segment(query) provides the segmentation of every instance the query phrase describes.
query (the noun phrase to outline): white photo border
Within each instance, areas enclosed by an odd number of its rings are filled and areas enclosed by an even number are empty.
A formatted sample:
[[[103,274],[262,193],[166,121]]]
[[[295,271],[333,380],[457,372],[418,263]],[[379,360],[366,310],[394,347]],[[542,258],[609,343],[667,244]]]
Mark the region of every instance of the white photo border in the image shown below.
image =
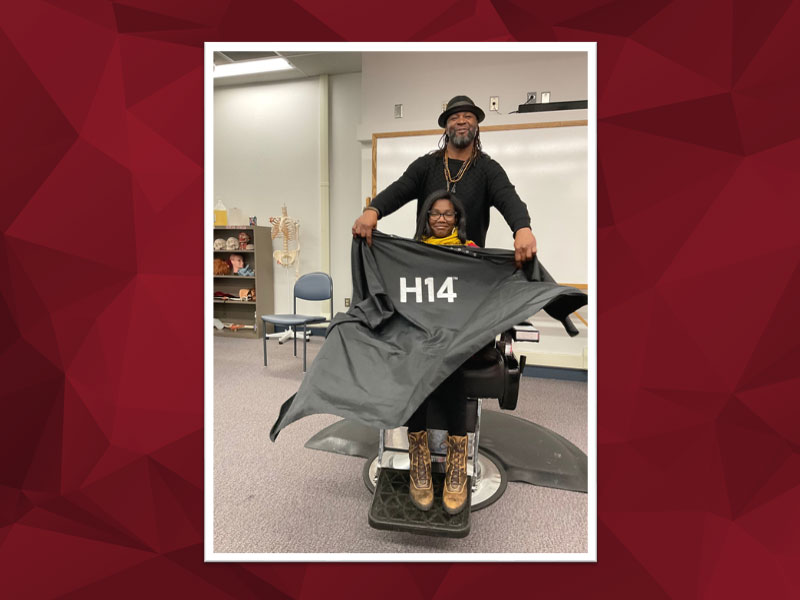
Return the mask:
[[[204,561],[209,562],[501,562],[597,562],[597,362],[596,358],[597,298],[597,45],[593,42],[355,42],[205,42],[204,47],[204,162],[204,277],[204,344]],[[213,52],[218,51],[277,51],[286,51],[433,52],[437,51],[486,52],[586,52],[588,70],[588,146],[587,198],[588,280],[588,388],[587,403],[588,513],[587,552],[583,553],[218,553],[213,550],[214,497],[213,468],[214,460],[213,277],[212,273],[213,247],[214,147],[213,122],[214,109]]]

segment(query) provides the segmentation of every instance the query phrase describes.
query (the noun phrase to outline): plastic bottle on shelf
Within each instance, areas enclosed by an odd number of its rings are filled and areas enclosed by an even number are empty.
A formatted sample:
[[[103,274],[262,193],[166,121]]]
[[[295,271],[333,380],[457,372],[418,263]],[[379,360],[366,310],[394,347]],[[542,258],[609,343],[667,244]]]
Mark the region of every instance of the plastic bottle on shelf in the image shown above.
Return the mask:
[[[245,226],[246,222],[244,219],[242,211],[237,207],[233,206],[228,212],[228,221],[230,225],[239,226]]]
[[[214,207],[214,226],[226,226],[228,223],[228,217],[227,210],[221,199],[222,198],[217,197],[215,206]]]

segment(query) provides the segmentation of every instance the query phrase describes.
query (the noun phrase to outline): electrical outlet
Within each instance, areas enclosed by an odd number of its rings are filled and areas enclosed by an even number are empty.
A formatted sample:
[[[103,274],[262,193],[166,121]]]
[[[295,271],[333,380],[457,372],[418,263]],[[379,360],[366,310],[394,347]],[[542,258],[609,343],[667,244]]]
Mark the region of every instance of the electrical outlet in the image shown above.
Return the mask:
[[[548,91],[543,91],[541,94],[540,99],[541,97],[541,103],[549,103],[550,101],[550,92]]]
[[[394,107],[394,117],[397,118],[402,118],[403,116],[403,104],[395,104]]]
[[[535,92],[528,92],[527,95],[526,104],[532,104],[536,102],[536,97],[537,93]]]
[[[494,96],[490,97],[490,110],[493,111],[498,111],[499,109],[499,97],[497,96]]]
[[[350,305],[350,300],[352,300],[348,297],[347,296],[344,300],[344,303],[345,307],[349,307]]]

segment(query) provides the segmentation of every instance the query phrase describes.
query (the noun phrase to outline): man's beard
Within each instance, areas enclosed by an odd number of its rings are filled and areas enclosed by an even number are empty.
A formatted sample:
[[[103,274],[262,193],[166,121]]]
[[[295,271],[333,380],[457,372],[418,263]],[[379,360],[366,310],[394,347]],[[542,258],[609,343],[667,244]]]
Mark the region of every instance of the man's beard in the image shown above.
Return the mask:
[[[477,134],[477,126],[468,126],[468,131],[465,133],[460,135],[456,134],[456,127],[454,125],[447,130],[449,142],[459,149],[463,149],[471,145]]]

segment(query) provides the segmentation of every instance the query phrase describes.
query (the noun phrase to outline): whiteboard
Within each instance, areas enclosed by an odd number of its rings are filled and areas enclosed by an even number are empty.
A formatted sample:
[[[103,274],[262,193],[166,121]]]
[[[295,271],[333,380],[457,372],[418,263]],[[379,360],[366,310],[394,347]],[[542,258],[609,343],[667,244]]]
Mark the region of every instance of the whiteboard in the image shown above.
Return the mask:
[[[557,282],[565,283],[588,283],[588,134],[586,125],[481,131],[482,149],[504,168],[521,199],[527,204],[539,250],[539,258]],[[437,147],[440,134],[398,136],[394,137],[376,137],[376,189],[380,191],[399,178],[413,160]],[[411,238],[415,230],[417,202],[413,201],[394,213],[380,220],[377,228],[383,232]],[[491,208],[491,220],[486,240],[486,247],[513,249],[513,234],[498,210]]]

